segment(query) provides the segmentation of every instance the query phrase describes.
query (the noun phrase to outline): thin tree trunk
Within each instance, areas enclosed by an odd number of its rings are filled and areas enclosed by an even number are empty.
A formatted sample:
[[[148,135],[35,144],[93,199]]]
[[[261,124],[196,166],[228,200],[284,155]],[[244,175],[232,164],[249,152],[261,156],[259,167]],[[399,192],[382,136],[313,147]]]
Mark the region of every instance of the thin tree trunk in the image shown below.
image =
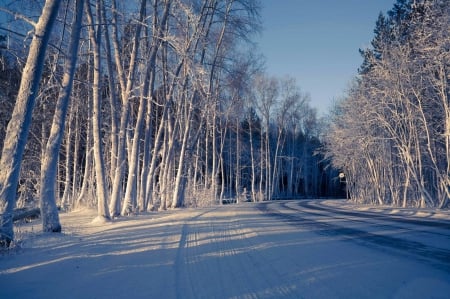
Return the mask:
[[[151,162],[151,153],[152,135],[153,131],[151,114],[153,107],[151,100],[147,106],[147,110],[145,122],[144,141],[142,166],[140,182],[140,187],[138,201],[138,208],[141,213],[147,210],[147,205],[149,196],[148,195],[148,182],[149,166]]]
[[[142,0],[141,3],[139,15],[139,23],[137,26],[133,41],[133,46],[129,63],[130,67],[127,77],[125,81],[125,72],[123,68],[120,56],[121,54],[121,50],[119,42],[119,36],[117,30],[118,23],[117,18],[117,13],[116,0],[112,1],[113,17],[113,44],[115,52],[114,56],[121,89],[122,107],[117,148],[117,165],[115,165],[115,170],[113,178],[113,182],[110,206],[109,207],[111,216],[115,217],[119,215],[120,207],[120,198],[122,194],[122,184],[125,166],[126,142],[127,135],[126,132],[127,126],[129,122],[130,112],[129,113],[130,104],[129,100],[131,95],[131,91],[135,80],[136,61],[139,53],[139,40],[141,33],[142,25],[144,20],[146,0]],[[128,159],[132,159],[130,155]]]
[[[192,178],[193,184],[191,185],[192,189],[191,191],[195,197],[196,194],[197,188],[198,175],[199,169],[200,149],[200,140],[197,140],[196,145],[196,153],[194,166],[194,170],[193,179]]]
[[[16,194],[23,154],[32,118],[32,112],[34,108],[35,102],[44,65],[46,51],[52,28],[56,19],[61,0],[47,0],[44,5],[43,10],[38,22],[35,27],[35,33],[32,40],[26,64],[24,68],[19,90],[11,119],[8,125],[4,142],[0,163],[0,247],[8,247],[14,238],[12,215],[15,204]],[[53,228],[58,231],[58,226]]]
[[[101,33],[100,26],[95,25],[95,23],[93,19],[89,0],[86,3],[86,11],[87,15],[90,40],[93,47],[94,68],[92,92],[93,100],[93,114],[92,119],[93,125],[92,129],[93,133],[94,149],[94,159],[96,180],[97,202],[98,213],[97,217],[101,220],[109,220],[110,216],[107,204],[108,202],[108,194],[106,184],[106,175],[103,148],[103,142],[101,136],[101,60],[100,53]],[[101,17],[101,7],[103,4],[102,0],[97,0],[97,15]]]
[[[137,187],[138,161],[139,163],[139,148],[140,140],[142,133],[147,102],[146,94],[148,94],[149,76],[150,75],[146,75],[144,83],[144,89],[142,92],[140,100],[138,114],[135,128],[133,138],[131,155],[130,156],[130,162],[128,174],[127,181],[125,196],[121,214],[123,216],[127,215],[134,211],[135,209],[133,202],[135,202]],[[150,73],[149,69],[146,74]]]
[[[253,140],[253,131],[252,129],[253,123],[249,121],[249,132],[250,146],[251,166],[251,197],[253,202],[257,201],[256,194],[256,185],[255,187],[256,179],[256,165],[254,149]]]
[[[217,105],[218,104],[214,103],[212,121],[211,128],[212,134],[211,138],[212,142],[212,149],[211,156],[212,162],[211,179],[211,187],[213,194],[213,199],[215,203],[217,200],[217,175],[218,177],[217,163],[218,157],[217,159],[217,154],[216,125],[216,115]]]
[[[241,168],[240,159],[241,153],[240,126],[239,119],[240,118],[236,117],[236,125],[235,123],[236,129],[236,168],[235,173],[236,171],[235,178],[235,191],[238,198],[241,194]]]
[[[163,143],[162,138],[164,131],[165,116],[167,108],[167,105],[165,105],[161,118],[161,122],[156,135],[154,139],[153,152],[150,165],[148,172],[149,173],[148,178],[147,185],[148,201],[147,205],[153,204],[153,193],[155,190],[154,186],[156,185],[156,174],[155,170],[157,165],[157,161],[159,160],[159,154],[161,147]]]
[[[160,183],[161,205],[161,209],[164,210],[168,209],[167,203],[168,195],[171,189],[172,184],[171,179],[171,174],[173,165],[174,147],[174,138],[175,134],[174,130],[176,130],[173,126],[173,121],[169,118],[171,118],[170,113],[166,121],[167,125],[165,129],[165,133],[164,152],[163,161],[161,165],[160,176]]]
[[[74,143],[74,150],[72,170],[73,177],[72,182],[72,191],[71,195],[72,201],[72,208],[73,208],[76,192],[78,185],[79,180],[78,177],[78,167],[79,167],[78,163],[79,157],[80,137],[79,130],[80,130],[79,119],[79,109],[77,104],[76,108],[75,117],[75,127],[74,132],[75,130]]]
[[[263,132],[261,127],[260,138],[260,177],[259,188],[258,201],[263,201],[265,193],[264,193],[263,189],[264,183],[263,185],[263,181],[266,185],[267,183],[268,182],[264,182],[264,175],[265,165],[264,165],[266,160],[265,157],[264,145],[265,145],[264,141],[264,137]]]
[[[92,158],[92,146],[91,142],[92,134],[92,124],[91,117],[92,119],[91,108],[91,97],[87,96],[87,118],[86,127],[85,160],[84,172],[82,176],[82,181],[78,196],[76,202],[75,207],[80,207],[82,203],[85,198],[88,191],[88,185],[90,181],[90,177],[92,170],[93,163]],[[86,72],[89,74],[91,71]]]
[[[280,149],[281,145],[282,127],[281,124],[278,132],[276,147],[274,155],[274,163],[272,176],[271,181],[272,181],[271,186],[270,195],[271,199],[273,195],[274,195],[275,189],[275,182],[277,181],[278,165],[278,156]]]
[[[177,175],[176,173],[175,183],[172,202],[172,208],[177,208],[181,207],[183,202],[185,181],[182,182],[182,177],[185,170],[184,164],[189,133],[190,129],[191,117],[191,107],[189,106],[187,115],[185,115],[185,131],[184,129],[182,144],[178,164]],[[192,101],[191,103],[189,105],[192,105]]]
[[[70,205],[70,201],[71,177],[72,176],[70,166],[71,158],[71,149],[72,141],[71,143],[72,135],[72,114],[70,114],[69,117],[69,122],[68,120],[69,126],[67,134],[66,132],[65,154],[65,174],[64,189],[61,201],[61,206],[63,209],[67,209]]]
[[[111,117],[111,130],[110,137],[111,141],[110,162],[110,179],[112,183],[115,179],[116,167],[118,166],[119,136],[118,137],[120,126],[120,111],[121,109],[119,101],[115,84],[115,74],[113,64],[113,60],[111,50],[110,37],[109,30],[107,25],[105,5],[102,8],[102,22],[104,24],[106,62],[108,75],[108,85],[110,101]],[[111,216],[115,215],[110,210]]]

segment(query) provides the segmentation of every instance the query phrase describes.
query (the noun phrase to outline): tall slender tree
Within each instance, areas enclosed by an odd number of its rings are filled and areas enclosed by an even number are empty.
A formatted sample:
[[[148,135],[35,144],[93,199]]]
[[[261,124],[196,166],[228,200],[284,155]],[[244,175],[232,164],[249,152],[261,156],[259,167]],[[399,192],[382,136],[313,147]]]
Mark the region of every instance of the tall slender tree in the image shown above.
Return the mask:
[[[1,172],[0,173],[0,246],[7,247],[9,246],[14,237],[13,225],[12,220],[16,197],[16,193],[20,172],[23,153],[28,136],[29,128],[31,123],[32,113],[37,95],[40,81],[44,66],[46,52],[52,29],[58,13],[59,6],[61,1],[57,0],[47,0],[44,5],[41,15],[34,27],[34,33],[25,67],[23,73],[20,86],[12,116],[8,125],[1,156],[0,165]]]
[[[328,146],[335,165],[346,172],[347,182],[351,196],[355,201],[406,206],[427,207],[443,207],[447,205],[450,197],[448,176],[450,167],[448,161],[448,93],[449,75],[446,65],[450,65],[448,51],[450,20],[449,15],[450,5],[449,1],[422,1],[398,0],[386,19],[380,18],[376,25],[376,35],[372,44],[373,48],[363,52],[373,54],[364,56],[363,71],[347,97],[340,103],[330,130]]]
[[[100,221],[106,221],[110,219],[110,214],[108,208],[108,192],[106,184],[106,177],[105,162],[103,148],[103,141],[101,137],[101,114],[101,76],[102,72],[100,50],[102,37],[102,24],[95,22],[93,17],[90,0],[86,0],[86,14],[88,22],[89,37],[92,45],[93,59],[94,64],[93,69],[92,95],[93,99],[92,127],[94,147],[93,145],[95,172],[98,216],[97,216]],[[102,20],[101,16],[102,12],[103,0],[96,0],[96,12],[98,20]]]
[[[84,0],[76,0],[73,20],[69,47],[67,51],[69,55],[66,59],[64,75],[61,88],[56,106],[49,138],[43,156],[43,160],[41,166],[41,181],[40,188],[41,206],[40,206],[43,223],[43,231],[48,232],[60,232],[61,230],[56,202],[55,192],[58,156],[60,150],[66,122],[66,117],[69,106],[78,54],[78,48],[83,14]],[[69,176],[68,172],[65,176]]]

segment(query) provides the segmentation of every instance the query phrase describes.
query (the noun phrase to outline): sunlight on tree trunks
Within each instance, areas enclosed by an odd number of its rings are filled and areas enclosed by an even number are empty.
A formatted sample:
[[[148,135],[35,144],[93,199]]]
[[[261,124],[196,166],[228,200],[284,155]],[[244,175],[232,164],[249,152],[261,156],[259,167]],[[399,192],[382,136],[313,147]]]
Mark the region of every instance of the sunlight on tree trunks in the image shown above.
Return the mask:
[[[38,91],[40,79],[44,66],[45,55],[52,28],[56,18],[60,1],[56,0],[47,0],[43,8],[41,16],[35,26],[35,31],[22,77],[19,92],[16,99],[16,104],[10,121],[8,126],[1,157],[0,166],[0,246],[9,246],[11,241],[14,239],[12,215],[15,204],[17,186],[19,178],[22,158],[31,122],[31,117]]]
[[[68,48],[69,57],[67,57],[62,85],[56,105],[55,114],[54,112],[52,127],[45,151],[43,155],[44,159],[41,165],[41,215],[43,222],[43,232],[61,232],[61,226],[58,215],[58,210],[55,197],[56,193],[55,187],[58,157],[59,152],[63,136],[73,83],[73,79],[77,62],[79,40],[81,29],[82,14],[84,5],[84,0],[77,0],[75,3],[75,13],[73,21],[69,49]]]
[[[449,83],[450,83],[448,46],[450,42],[450,1],[399,1],[386,17],[381,14],[376,24],[372,47],[361,51],[364,61],[361,67],[359,77],[349,91],[348,96],[337,104],[329,130],[327,146],[329,155],[332,159],[334,166],[343,170],[347,178],[347,184],[350,195],[354,201],[365,203],[387,204],[404,207],[411,206],[424,208],[429,207],[443,208],[448,206],[450,197],[449,104]]]

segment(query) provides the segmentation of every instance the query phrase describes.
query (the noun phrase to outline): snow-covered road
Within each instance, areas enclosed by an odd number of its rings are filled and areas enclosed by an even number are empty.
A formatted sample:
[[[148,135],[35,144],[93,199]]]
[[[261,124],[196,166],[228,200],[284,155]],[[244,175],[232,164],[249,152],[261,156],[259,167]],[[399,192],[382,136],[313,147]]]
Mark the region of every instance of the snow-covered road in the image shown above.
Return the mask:
[[[336,205],[324,205],[316,201],[275,201],[258,204],[242,204],[200,209],[187,209],[135,216],[104,224],[90,222],[94,215],[89,211],[80,211],[60,215],[64,229],[63,234],[30,233],[39,230],[39,223],[28,224],[21,228],[18,234],[23,241],[22,249],[0,257],[0,298],[267,298],[447,298],[450,293],[450,222],[446,220],[391,216],[341,209]]]
[[[401,256],[409,255],[413,258],[442,269],[450,273],[450,222],[446,221],[388,215],[377,213],[353,211],[322,205],[320,201],[296,201],[298,202],[269,203],[259,206],[260,209],[272,215],[288,221],[292,224],[302,227],[309,227],[318,234],[329,236],[339,236],[349,241],[380,250],[391,250],[393,254],[397,254]]]

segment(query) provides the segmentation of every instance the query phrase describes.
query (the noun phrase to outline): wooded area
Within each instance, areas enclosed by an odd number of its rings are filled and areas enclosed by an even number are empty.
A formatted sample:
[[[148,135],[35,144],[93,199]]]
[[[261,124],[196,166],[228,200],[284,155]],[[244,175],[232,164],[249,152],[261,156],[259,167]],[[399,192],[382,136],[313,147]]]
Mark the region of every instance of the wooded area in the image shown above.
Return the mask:
[[[376,27],[372,47],[361,51],[365,61],[359,71],[359,75],[346,97],[335,106],[332,123],[327,131],[327,146],[334,165],[345,173],[350,198],[362,203],[388,204],[397,206],[432,207],[444,208],[449,206],[450,188],[450,104],[449,100],[450,84],[450,2],[445,0],[424,0],[420,1],[398,0],[393,9],[389,11],[387,16],[380,14]]]
[[[44,232],[61,232],[57,209],[69,210],[84,205],[98,208],[98,218],[105,220],[145,211],[189,206],[194,207],[217,204],[229,199],[259,201],[283,197],[311,197],[343,195],[336,169],[330,167],[322,152],[321,121],[309,104],[309,96],[302,92],[293,78],[274,78],[264,73],[263,62],[251,39],[260,31],[260,3],[256,0],[84,0],[68,1],[48,0],[44,1],[7,1],[0,9],[1,64],[0,75],[0,138],[2,146],[0,185],[0,243],[8,247],[13,238],[13,208],[40,206]]]
[[[183,207],[198,207],[227,202],[260,201],[281,198],[347,196],[354,202],[400,206],[447,208],[450,201],[450,120],[449,86],[450,74],[450,2],[445,0],[399,0],[386,15],[380,13],[371,47],[360,50],[364,60],[358,75],[345,97],[339,100],[328,118],[319,118],[307,95],[293,78],[274,78],[264,72],[264,61],[252,39],[261,31],[260,0],[146,0],[124,1],[111,0],[37,1],[5,1],[0,8],[0,138],[2,149],[0,164],[0,246],[9,246],[14,237],[13,225],[15,208],[39,208],[45,232],[60,232],[59,210],[69,210],[82,206],[96,207],[100,221],[141,212]]]

